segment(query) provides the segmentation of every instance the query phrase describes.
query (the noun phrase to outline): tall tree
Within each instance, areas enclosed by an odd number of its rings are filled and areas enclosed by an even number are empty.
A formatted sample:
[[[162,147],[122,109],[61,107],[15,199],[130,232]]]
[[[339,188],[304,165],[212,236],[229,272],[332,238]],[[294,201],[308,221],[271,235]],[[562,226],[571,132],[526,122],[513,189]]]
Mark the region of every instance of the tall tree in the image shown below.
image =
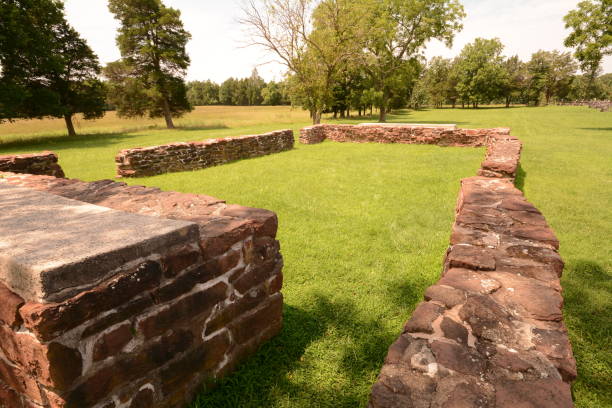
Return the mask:
[[[379,121],[385,122],[392,90],[396,77],[396,72],[402,70],[405,61],[418,58],[428,40],[435,39],[442,41],[448,46],[452,45],[455,32],[462,28],[461,20],[465,15],[463,7],[458,0],[426,0],[416,1],[394,0],[380,0],[376,1],[367,1],[362,4],[362,14],[367,15],[368,30],[365,47],[367,51],[365,62],[375,88],[382,94]]]
[[[263,99],[262,95],[262,91],[266,85],[265,81],[259,76],[257,69],[253,69],[252,73],[250,77],[246,79],[247,103],[250,106],[261,105]]]
[[[504,75],[502,86],[502,95],[505,99],[506,107],[509,108],[512,101],[519,98],[526,85],[526,79],[527,75],[525,65],[516,54],[515,56],[508,58],[503,62]]]
[[[243,11],[241,22],[249,31],[252,45],[256,45],[274,54],[288,69],[291,77],[288,83],[292,93],[292,101],[299,101],[303,108],[309,110],[313,123],[320,123],[322,111],[331,104],[333,99],[333,88],[339,72],[347,61],[358,56],[360,40],[357,39],[363,24],[363,15],[357,13],[352,0],[324,0],[318,3],[313,0],[249,0]]]
[[[530,99],[534,100],[537,106],[542,96],[546,104],[549,104],[554,97],[561,97],[569,91],[569,86],[578,68],[570,53],[562,53],[556,50],[551,52],[540,50],[532,55],[531,59],[527,65],[529,76]]]
[[[566,28],[573,30],[565,40],[565,46],[575,48],[575,57],[580,62],[581,68],[588,78],[589,82],[589,97],[593,97],[595,92],[595,81],[604,56],[612,54],[612,1],[608,0],[588,0],[579,2],[577,9],[570,11],[564,18]]]
[[[64,117],[70,137],[76,134],[72,120],[75,113],[83,113],[85,120],[101,117],[104,113],[104,87],[98,76],[100,68],[97,58],[87,44],[67,22],[63,13],[63,3],[55,0],[2,0],[0,10],[0,113],[0,119],[56,117]]]
[[[437,108],[441,108],[446,101],[449,94],[449,80],[451,72],[451,61],[440,57],[434,57],[429,63],[426,69],[422,80],[429,96],[429,102]]]
[[[503,45],[499,39],[489,39],[477,38],[474,42],[466,45],[458,58],[457,67],[459,78],[457,88],[459,94],[463,102],[470,104],[476,109],[480,103],[486,103],[500,96],[505,77],[505,73],[503,67],[503,60],[501,53],[503,49]]]
[[[109,9],[121,23],[117,40],[125,68],[121,71],[126,75],[119,83],[126,81],[136,82],[147,90],[139,95],[146,99],[140,105],[141,110],[135,110],[122,106],[121,102],[125,100],[121,86],[112,86],[111,99],[119,107],[119,111],[127,115],[141,115],[148,111],[150,117],[164,117],[168,128],[174,128],[173,116],[180,116],[192,109],[187,99],[186,87],[183,79],[190,62],[185,47],[191,36],[184,28],[180,16],[180,11],[167,7],[159,0],[109,0]]]
[[[192,106],[215,105],[219,103],[219,85],[209,80],[205,81],[194,81],[187,83],[187,96],[189,101]]]

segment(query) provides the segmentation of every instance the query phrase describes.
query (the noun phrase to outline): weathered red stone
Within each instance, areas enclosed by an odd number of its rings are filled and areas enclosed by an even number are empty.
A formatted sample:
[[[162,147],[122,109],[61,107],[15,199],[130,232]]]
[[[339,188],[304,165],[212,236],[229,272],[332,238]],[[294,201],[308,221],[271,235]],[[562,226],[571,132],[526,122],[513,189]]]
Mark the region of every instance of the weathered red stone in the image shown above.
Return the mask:
[[[464,303],[467,297],[465,291],[461,290],[448,286],[437,284],[428,288],[425,293],[425,300],[431,301],[435,301],[439,302],[443,304],[448,308],[452,308],[460,304]]]
[[[148,388],[140,390],[132,400],[128,408],[150,408],[154,406],[154,402],[155,396],[153,391]]]
[[[26,302],[21,297],[11,291],[4,285],[0,281],[0,323],[3,322],[9,326],[14,327],[20,324],[22,320],[18,312],[19,308]]]
[[[10,366],[12,376],[19,372],[26,373],[32,387],[14,395],[25,403],[19,407],[53,408],[134,406],[153,405],[166,408],[176,408],[187,403],[200,386],[228,373],[262,344],[280,331],[282,323],[282,259],[276,239],[277,217],[271,212],[238,206],[229,206],[220,200],[205,196],[162,192],[156,189],[107,181],[91,183],[41,176],[9,174],[0,181],[134,213],[196,222],[198,226],[181,247],[171,243],[163,253],[149,253],[142,248],[143,259],[159,259],[137,271],[130,269],[61,303],[40,304],[16,302],[11,308],[20,308],[12,327],[0,321],[0,353],[16,367]],[[0,397],[13,394],[5,386],[0,378]],[[232,285],[242,277],[239,287],[246,291],[241,296]],[[81,356],[78,350],[86,350],[86,355]],[[248,269],[250,280],[243,275]]]
[[[416,332],[429,333],[433,333],[432,323],[442,314],[444,308],[433,303],[429,302],[424,302],[419,304],[413,313],[412,317],[404,327],[404,331],[411,333]]]
[[[51,176],[63,178],[65,176],[63,171],[58,162],[58,156],[54,153],[49,151],[45,151],[40,153],[15,155],[10,155],[0,156],[0,172],[9,172]]]
[[[61,303],[50,303],[46,304],[28,303],[21,308],[20,312],[26,327],[32,330],[44,341],[50,340],[61,332],[76,327],[100,313],[114,308],[123,304],[138,295],[158,285],[161,277],[161,266],[155,262],[144,262],[134,272],[125,274],[99,286],[91,290],[83,292],[76,296]]]
[[[107,333],[97,340],[93,350],[93,361],[100,361],[117,354],[129,343],[132,338],[132,327],[130,323],[126,323]]]
[[[166,277],[173,277],[181,273],[185,269],[202,262],[202,256],[200,248],[194,248],[190,247],[188,248],[183,248],[165,257],[162,261],[164,272]]]
[[[282,319],[282,314],[283,298],[280,293],[276,293],[254,311],[250,311],[231,322],[228,327],[231,329],[233,339],[239,344],[245,343],[265,330],[269,326],[273,325],[278,321]]]
[[[496,391],[496,407],[503,408],[572,408],[573,406],[570,388],[568,384],[556,379],[544,379],[533,381],[514,381],[502,382],[495,385]]]
[[[227,284],[220,282],[213,286],[196,292],[180,299],[167,308],[164,308],[139,322],[138,327],[138,331],[147,339],[157,336],[165,332],[169,328],[197,318],[204,318],[210,315],[212,308],[226,298]]]
[[[177,143],[151,147],[122,150],[116,157],[118,177],[140,177],[179,171],[193,170],[205,168],[247,158],[257,157],[292,149],[294,144],[293,130],[282,130],[259,135],[251,135],[232,138],[216,139],[211,139],[201,142]]]

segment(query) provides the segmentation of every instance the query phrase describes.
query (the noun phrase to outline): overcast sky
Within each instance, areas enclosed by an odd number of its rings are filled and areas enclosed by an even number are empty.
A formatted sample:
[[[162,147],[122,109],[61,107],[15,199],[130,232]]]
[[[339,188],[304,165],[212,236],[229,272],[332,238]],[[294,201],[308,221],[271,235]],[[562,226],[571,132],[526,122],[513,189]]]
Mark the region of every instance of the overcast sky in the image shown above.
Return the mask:
[[[528,60],[531,54],[539,49],[550,50],[555,49],[564,50],[563,41],[567,34],[562,18],[570,10],[576,7],[579,0],[462,0],[467,14],[462,32],[457,35],[452,50],[435,40],[429,44],[425,53],[428,58],[439,55],[450,57],[457,55],[465,44],[479,37],[489,38],[498,37],[506,47],[504,52],[507,56],[517,54],[524,60]],[[269,64],[273,57],[256,48],[243,46],[246,40],[240,26],[235,22],[240,15],[241,0],[163,0],[166,5],[180,10],[185,27],[193,36],[187,48],[192,62],[188,72],[188,80],[202,80],[211,79],[219,83],[230,77],[247,77],[255,67],[266,80],[281,79],[283,70],[278,64]],[[107,0],[65,0],[65,7],[68,20],[82,35],[104,63],[116,60],[120,57],[115,41],[117,23],[107,8]],[[604,72],[612,72],[612,58],[608,57],[604,62]]]

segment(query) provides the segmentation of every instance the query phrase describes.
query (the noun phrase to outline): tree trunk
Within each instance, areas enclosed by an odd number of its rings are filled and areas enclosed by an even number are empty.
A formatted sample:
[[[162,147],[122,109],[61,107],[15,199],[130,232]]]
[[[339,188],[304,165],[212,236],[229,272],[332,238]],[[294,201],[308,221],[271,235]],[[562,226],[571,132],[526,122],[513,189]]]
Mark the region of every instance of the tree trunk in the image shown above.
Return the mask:
[[[64,117],[68,132],[69,137],[75,137],[76,135],[75,129],[72,120],[72,114],[65,114]]]
[[[510,97],[508,97],[510,96],[506,97],[506,108],[509,108],[510,106]]]
[[[314,111],[313,114],[313,125],[317,125],[321,123],[321,120],[322,112],[318,111]]]
[[[164,96],[163,101],[163,110],[164,116],[166,123],[167,128],[169,129],[173,129],[175,128],[172,117],[168,100]]]
[[[385,123],[386,121],[386,110],[384,106],[382,106],[380,107],[379,118],[379,123]]]

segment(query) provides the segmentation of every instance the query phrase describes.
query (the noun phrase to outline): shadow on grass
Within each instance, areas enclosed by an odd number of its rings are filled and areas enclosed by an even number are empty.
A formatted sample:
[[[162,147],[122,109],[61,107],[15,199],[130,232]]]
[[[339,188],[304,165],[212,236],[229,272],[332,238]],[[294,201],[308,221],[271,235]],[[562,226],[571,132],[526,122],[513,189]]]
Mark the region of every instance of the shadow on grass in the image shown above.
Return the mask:
[[[609,374],[612,369],[612,360],[609,353],[610,347],[602,346],[602,339],[606,339],[609,346],[612,332],[612,277],[599,263],[584,259],[570,260],[566,265],[562,282],[565,303],[564,312],[566,324],[570,327],[574,352],[578,363],[578,381],[585,384],[590,389],[590,393],[605,398],[608,403],[612,403],[612,395],[610,391],[610,379]]]
[[[30,150],[43,149],[52,147],[71,148],[69,147],[90,148],[94,148],[107,146],[115,144],[127,139],[138,137],[140,135],[129,134],[123,131],[119,132],[99,133],[85,133],[79,134],[75,137],[71,137],[67,135],[47,136],[42,136],[25,139],[21,139],[4,142],[0,142],[0,149],[9,148],[26,148]]]
[[[230,127],[225,124],[221,123],[217,124],[207,125],[181,125],[171,130],[182,131],[197,131],[214,130],[229,129]],[[160,128],[162,130],[166,128]]]
[[[381,367],[393,333],[387,333],[379,320],[363,318],[354,302],[350,299],[332,300],[322,294],[316,294],[307,309],[284,305],[284,327],[279,335],[261,347],[257,353],[241,365],[238,370],[219,382],[212,391],[203,390],[189,408],[229,407],[254,408],[274,406],[278,396],[290,396],[293,406],[355,407],[364,405],[364,386],[369,390],[373,377]],[[311,344],[329,336],[333,336],[343,342],[337,367],[329,367],[329,372],[321,373],[325,379],[321,384],[300,381],[300,369],[309,369],[310,365],[320,363],[315,358],[302,358]],[[338,392],[338,387],[334,382],[334,373],[340,377],[338,381],[344,382],[348,381],[363,387],[343,387],[342,392]],[[315,389],[310,383],[318,385]],[[316,348],[308,352],[316,352]]]
[[[515,181],[514,183],[516,188],[524,192],[525,181],[527,176],[527,172],[523,169],[521,164],[519,163],[517,169]]]
[[[599,128],[578,128],[578,130],[596,131],[612,131],[612,127],[603,127]]]
[[[66,134],[51,136],[44,136],[44,135],[21,138],[4,142],[0,139],[0,149],[13,149],[26,148],[30,150],[61,146],[62,148],[67,147],[94,148],[107,146],[115,144],[131,138],[137,138],[141,137],[138,132],[150,130],[153,131],[168,130],[164,127],[156,126],[149,126],[147,127],[132,128],[113,132],[102,132],[78,133],[76,137],[71,137]],[[207,126],[194,125],[180,126],[170,130],[174,132],[187,132],[228,129],[229,127],[224,124],[216,124]]]

